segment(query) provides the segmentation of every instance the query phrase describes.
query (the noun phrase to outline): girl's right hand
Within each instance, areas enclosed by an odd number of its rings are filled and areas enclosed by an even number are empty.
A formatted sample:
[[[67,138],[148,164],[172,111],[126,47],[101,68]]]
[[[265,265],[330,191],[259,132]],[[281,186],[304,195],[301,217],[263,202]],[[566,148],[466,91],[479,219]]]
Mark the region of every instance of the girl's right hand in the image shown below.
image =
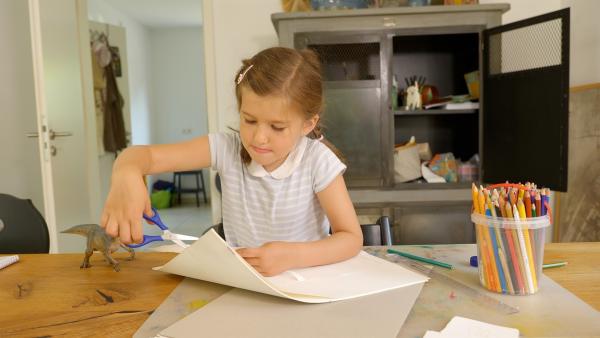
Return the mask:
[[[113,237],[119,237],[122,243],[126,244],[135,243],[140,243],[143,237],[142,222],[142,214],[152,215],[151,205],[147,189],[142,176],[138,173],[115,171],[113,173],[110,191],[106,200],[101,219],[101,225],[105,230],[107,234]]]

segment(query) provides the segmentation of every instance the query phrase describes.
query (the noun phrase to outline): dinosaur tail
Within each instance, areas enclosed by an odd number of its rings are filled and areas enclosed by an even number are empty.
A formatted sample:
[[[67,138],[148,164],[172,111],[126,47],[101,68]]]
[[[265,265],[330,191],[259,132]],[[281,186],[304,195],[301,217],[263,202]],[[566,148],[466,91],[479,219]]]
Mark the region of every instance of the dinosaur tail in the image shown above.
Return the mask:
[[[61,231],[61,233],[71,234],[75,234],[80,235],[85,237],[85,236],[96,228],[100,228],[100,226],[96,224],[79,224],[81,225],[76,225],[72,227],[65,230]]]

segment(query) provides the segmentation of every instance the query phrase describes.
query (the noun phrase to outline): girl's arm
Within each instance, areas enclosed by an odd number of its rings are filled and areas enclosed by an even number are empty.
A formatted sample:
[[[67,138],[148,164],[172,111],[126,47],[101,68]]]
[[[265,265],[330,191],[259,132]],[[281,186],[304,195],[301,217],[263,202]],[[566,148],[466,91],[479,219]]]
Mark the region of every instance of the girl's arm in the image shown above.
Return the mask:
[[[273,242],[267,243],[259,248],[247,248],[239,249],[238,253],[259,272],[266,276],[272,276],[290,269],[329,264],[345,260],[354,256],[361,250],[363,242],[362,232],[353,205],[351,201],[342,175],[338,175],[324,190],[316,194],[332,226],[332,235],[325,239],[311,242]]]
[[[207,136],[202,136],[188,141],[175,144],[142,146],[129,147],[119,155],[113,166],[111,181],[111,187],[102,213],[101,224],[109,235],[115,237],[119,236],[121,241],[126,244],[142,241],[142,213],[151,215],[150,201],[143,178],[145,175],[166,172],[182,171],[208,167],[211,165],[211,155]]]

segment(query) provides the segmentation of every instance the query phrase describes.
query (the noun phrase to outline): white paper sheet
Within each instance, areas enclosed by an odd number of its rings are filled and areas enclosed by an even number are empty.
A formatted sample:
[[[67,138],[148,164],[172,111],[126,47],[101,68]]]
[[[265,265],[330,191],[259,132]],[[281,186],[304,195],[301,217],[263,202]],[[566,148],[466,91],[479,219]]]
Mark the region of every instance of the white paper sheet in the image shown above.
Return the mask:
[[[203,280],[307,303],[323,303],[353,298],[426,282],[429,278],[363,252],[346,261],[329,265],[293,270],[274,277],[264,277],[254,269],[240,256],[212,229],[164,266],[153,269],[197,279]]]
[[[427,331],[423,338],[519,338],[519,330],[512,328],[495,325],[458,316],[454,316],[443,330],[439,332],[433,331]]]

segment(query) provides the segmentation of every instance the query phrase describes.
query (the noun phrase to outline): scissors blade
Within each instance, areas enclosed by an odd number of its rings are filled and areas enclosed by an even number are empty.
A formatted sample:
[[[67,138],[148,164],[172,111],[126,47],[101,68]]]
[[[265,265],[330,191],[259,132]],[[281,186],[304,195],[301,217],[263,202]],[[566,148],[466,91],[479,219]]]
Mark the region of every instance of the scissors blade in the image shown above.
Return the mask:
[[[189,247],[189,245],[185,243],[178,239],[174,238],[170,240],[175,243],[181,247],[185,249],[185,248]]]
[[[164,230],[166,231],[163,231],[162,237],[164,240],[168,240],[173,242],[185,248],[190,246],[181,241],[183,240],[196,240],[199,238],[192,236],[182,235],[173,233],[168,230]]]
[[[171,233],[171,236],[175,239],[191,241],[195,241],[199,239],[198,237],[185,235],[179,234]]]

